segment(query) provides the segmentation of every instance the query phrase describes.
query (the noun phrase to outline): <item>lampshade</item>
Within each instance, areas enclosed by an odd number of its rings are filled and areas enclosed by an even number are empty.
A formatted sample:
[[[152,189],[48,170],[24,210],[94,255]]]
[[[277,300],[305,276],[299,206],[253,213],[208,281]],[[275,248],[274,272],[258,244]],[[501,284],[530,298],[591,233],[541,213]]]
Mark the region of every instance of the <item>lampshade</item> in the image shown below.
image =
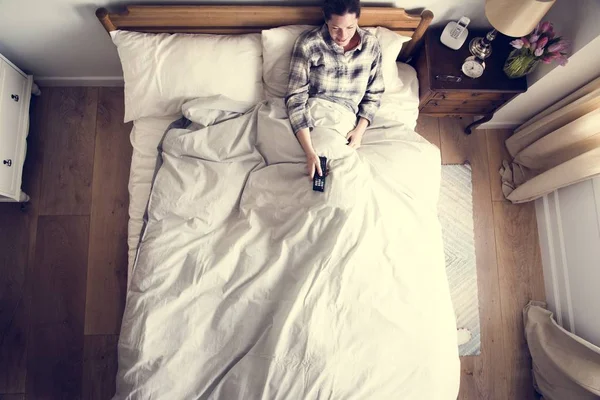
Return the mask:
[[[488,20],[495,29],[508,36],[517,37],[525,36],[533,31],[536,26],[555,2],[555,0],[486,0],[485,9],[485,13]]]

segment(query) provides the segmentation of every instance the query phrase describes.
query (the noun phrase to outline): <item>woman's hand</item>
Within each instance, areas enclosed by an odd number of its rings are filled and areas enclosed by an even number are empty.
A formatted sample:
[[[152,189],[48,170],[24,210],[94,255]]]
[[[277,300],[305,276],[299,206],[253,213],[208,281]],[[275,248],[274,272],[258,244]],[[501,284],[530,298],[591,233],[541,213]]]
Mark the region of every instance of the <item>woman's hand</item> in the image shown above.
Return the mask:
[[[361,144],[364,131],[359,129],[360,128],[355,128],[347,134],[348,145],[353,148],[355,149],[359,148]]]
[[[306,155],[307,161],[307,170],[310,180],[312,180],[316,171],[320,175],[318,176],[323,176],[323,173],[327,174],[329,171],[322,171],[319,158],[314,149],[312,143],[310,136],[310,132],[308,128],[304,128],[299,130],[296,134],[296,136],[302,147]]]
[[[360,147],[364,133],[369,123],[366,119],[361,117],[358,122],[356,127],[348,133],[346,137],[348,141],[348,145],[356,150]]]
[[[306,154],[307,162],[307,169],[310,180],[312,181],[315,173],[316,172],[320,175],[318,176],[323,176],[323,172],[321,168],[320,161],[320,160],[317,154],[313,151]]]

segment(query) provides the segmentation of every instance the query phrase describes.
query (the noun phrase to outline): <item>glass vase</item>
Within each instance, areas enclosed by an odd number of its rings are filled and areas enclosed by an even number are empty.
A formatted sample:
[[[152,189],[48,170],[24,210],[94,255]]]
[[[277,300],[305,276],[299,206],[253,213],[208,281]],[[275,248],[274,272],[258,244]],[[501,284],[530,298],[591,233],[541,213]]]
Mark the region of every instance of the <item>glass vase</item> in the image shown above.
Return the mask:
[[[528,49],[521,48],[523,49],[516,49],[512,50],[504,65],[503,69],[505,73],[509,78],[513,79],[522,77],[534,71],[540,61],[539,57],[535,57]]]

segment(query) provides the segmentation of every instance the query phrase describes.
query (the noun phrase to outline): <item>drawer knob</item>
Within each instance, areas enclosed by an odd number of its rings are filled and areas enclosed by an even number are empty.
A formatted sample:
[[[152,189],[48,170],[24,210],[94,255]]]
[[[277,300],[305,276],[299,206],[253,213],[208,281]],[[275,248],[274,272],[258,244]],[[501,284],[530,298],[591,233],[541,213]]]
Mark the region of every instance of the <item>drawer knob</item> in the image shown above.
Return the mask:
[[[11,99],[12,99],[16,102],[20,101],[19,100],[19,96],[14,94],[11,94]]]
[[[12,165],[12,160],[10,159],[5,159],[7,160],[3,160],[3,164],[8,166],[9,167],[13,166]]]

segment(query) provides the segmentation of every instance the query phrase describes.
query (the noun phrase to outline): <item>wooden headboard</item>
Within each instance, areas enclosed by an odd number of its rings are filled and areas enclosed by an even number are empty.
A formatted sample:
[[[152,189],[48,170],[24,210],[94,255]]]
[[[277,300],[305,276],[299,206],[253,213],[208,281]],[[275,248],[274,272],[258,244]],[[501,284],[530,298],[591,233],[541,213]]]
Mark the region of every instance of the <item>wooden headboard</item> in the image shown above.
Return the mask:
[[[151,5],[127,6],[123,12],[109,13],[104,7],[97,10],[96,15],[108,33],[116,29],[145,32],[227,34],[257,33],[264,29],[287,25],[319,25],[323,23],[323,15],[320,7],[310,6],[266,6],[244,5]],[[426,10],[419,15],[407,13],[404,9],[388,7],[361,7],[360,25],[365,27],[374,26],[382,26],[405,36],[411,36],[412,40],[404,45],[399,56],[399,61],[407,61],[413,54],[423,35],[433,18],[433,12]]]

